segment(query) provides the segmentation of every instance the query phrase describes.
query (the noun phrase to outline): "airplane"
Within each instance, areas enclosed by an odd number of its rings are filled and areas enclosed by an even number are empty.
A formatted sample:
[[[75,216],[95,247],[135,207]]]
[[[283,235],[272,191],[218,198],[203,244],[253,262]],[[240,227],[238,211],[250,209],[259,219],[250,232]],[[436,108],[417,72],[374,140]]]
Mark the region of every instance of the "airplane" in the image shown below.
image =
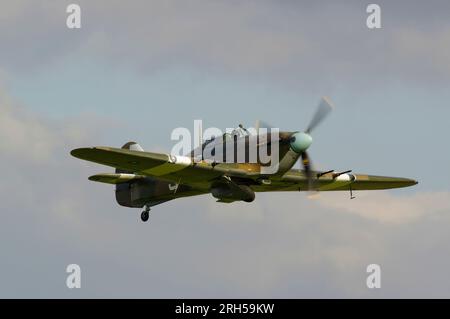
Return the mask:
[[[71,155],[77,158],[115,168],[115,173],[104,173],[90,176],[88,180],[115,185],[115,195],[117,203],[122,206],[134,208],[144,208],[141,214],[141,221],[148,221],[151,207],[174,199],[206,194],[211,194],[220,203],[231,203],[236,201],[253,202],[256,192],[297,191],[317,192],[322,191],[349,191],[351,199],[355,198],[352,193],[357,190],[377,190],[408,187],[419,183],[414,179],[353,173],[349,170],[338,172],[334,170],[314,170],[307,150],[312,144],[311,132],[318,126],[334,107],[328,98],[323,97],[310,123],[305,131],[280,131],[277,138],[272,140],[269,133],[251,135],[242,125],[231,133],[226,133],[220,138],[207,140],[201,146],[200,153],[198,148],[183,156],[145,151],[135,142],[129,142],[119,148],[101,146],[75,149],[71,151]],[[204,157],[202,152],[213,140],[219,147],[230,141],[235,145],[243,141],[247,147],[252,139],[256,139],[258,148],[272,146],[278,143],[278,164],[275,172],[267,174],[264,169],[267,164],[258,157],[256,161],[249,162],[247,154],[244,161],[237,162],[217,161],[217,157],[226,158],[226,151],[218,156],[214,154],[214,160]],[[293,168],[297,161],[301,161],[302,169]],[[202,154],[200,160],[193,157],[198,153]]]

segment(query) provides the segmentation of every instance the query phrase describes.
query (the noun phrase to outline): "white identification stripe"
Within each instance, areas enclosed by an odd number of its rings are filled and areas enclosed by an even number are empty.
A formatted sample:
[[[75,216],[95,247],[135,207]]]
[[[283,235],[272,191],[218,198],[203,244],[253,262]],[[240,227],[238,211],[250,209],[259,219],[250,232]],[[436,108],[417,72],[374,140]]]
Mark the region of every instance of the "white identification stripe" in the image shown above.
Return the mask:
[[[173,162],[177,165],[190,166],[192,163],[192,161],[190,157],[184,156],[171,156]]]
[[[190,157],[182,156],[174,156],[170,155],[169,157],[168,155],[168,162],[149,169],[143,171],[143,173],[156,176],[161,176],[174,172],[181,170],[191,165],[192,161]]]

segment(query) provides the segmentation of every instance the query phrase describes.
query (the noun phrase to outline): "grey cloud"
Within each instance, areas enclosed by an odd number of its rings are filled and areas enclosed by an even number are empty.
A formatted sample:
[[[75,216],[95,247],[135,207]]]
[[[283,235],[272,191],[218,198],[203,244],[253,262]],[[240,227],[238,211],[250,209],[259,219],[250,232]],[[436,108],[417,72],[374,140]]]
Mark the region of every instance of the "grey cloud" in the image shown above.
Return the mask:
[[[30,111],[25,107],[19,103],[11,99],[4,89],[0,87],[0,151],[4,158],[23,158],[36,164],[53,163],[55,154],[61,155],[61,150],[67,148],[68,145],[75,146],[88,142],[87,137],[92,136],[95,129],[101,129],[105,130],[117,127],[117,122],[112,122],[110,118],[104,117],[100,120],[91,114],[87,114],[57,122],[49,120]]]
[[[450,25],[445,13],[449,10],[447,2],[435,1],[426,5],[419,2],[379,2],[382,8],[383,28],[379,30],[370,30],[365,27],[365,4],[358,1],[344,2],[326,1],[314,5],[301,2],[250,1],[246,2],[224,1],[197,1],[186,3],[171,1],[135,1],[126,3],[119,1],[80,1],[83,15],[83,28],[77,32],[65,29],[65,2],[42,1],[42,6],[30,6],[27,2],[9,3],[14,18],[0,20],[2,30],[0,38],[8,50],[2,50],[0,57],[6,68],[41,67],[69,56],[85,56],[102,60],[106,59],[114,65],[123,64],[145,73],[177,66],[190,66],[209,72],[222,72],[268,79],[288,80],[293,83],[327,88],[343,81],[376,85],[389,79],[393,81],[432,82],[438,85],[445,85],[449,79],[448,32]]]
[[[416,222],[426,215],[445,213],[450,213],[450,194],[447,192],[424,192],[416,193],[404,196],[394,196],[387,192],[361,192],[358,196],[359,200],[350,203],[338,194],[328,194],[319,200],[319,204],[344,212],[352,213],[362,217],[388,224],[400,224]]]
[[[15,157],[26,156],[34,160],[41,161],[49,160],[49,158],[53,152],[53,147],[57,146],[58,142],[58,138],[43,124],[33,118],[18,106],[13,104],[3,92],[0,92],[0,150],[4,157]]]

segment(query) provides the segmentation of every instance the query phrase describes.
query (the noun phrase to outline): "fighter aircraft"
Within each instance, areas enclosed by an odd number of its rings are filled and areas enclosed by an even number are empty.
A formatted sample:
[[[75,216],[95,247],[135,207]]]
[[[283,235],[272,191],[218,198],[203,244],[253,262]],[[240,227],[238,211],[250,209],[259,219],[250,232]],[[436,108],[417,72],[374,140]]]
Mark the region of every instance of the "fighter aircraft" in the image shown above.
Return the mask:
[[[413,179],[393,177],[388,177],[354,173],[350,170],[338,172],[333,170],[314,170],[307,150],[312,143],[311,133],[333,108],[329,99],[323,97],[310,123],[305,131],[280,131],[275,138],[267,132],[263,134],[251,134],[241,125],[234,132],[225,134],[220,138],[212,139],[202,143],[200,152],[196,149],[184,156],[144,151],[140,145],[134,142],[128,142],[122,148],[104,147],[77,148],[70,152],[74,157],[116,168],[115,173],[104,173],[90,176],[88,180],[115,185],[115,194],[117,203],[125,207],[144,208],[141,214],[141,220],[145,222],[149,219],[149,213],[151,207],[174,199],[211,193],[220,203],[231,203],[236,201],[253,202],[256,192],[295,191],[317,192],[322,191],[348,191],[352,200],[354,190],[375,190],[407,187],[419,183]],[[234,145],[248,145],[256,138],[257,148],[274,146],[278,142],[278,162],[275,171],[268,174],[264,168],[268,165],[258,157],[256,161],[249,161],[248,154],[240,161],[225,161],[227,147],[218,147],[230,142]],[[213,154],[213,158],[204,158],[204,149],[214,140],[215,148],[224,150],[223,154]],[[293,168],[297,161],[301,161],[302,169]],[[201,158],[195,158],[196,154],[201,154]]]

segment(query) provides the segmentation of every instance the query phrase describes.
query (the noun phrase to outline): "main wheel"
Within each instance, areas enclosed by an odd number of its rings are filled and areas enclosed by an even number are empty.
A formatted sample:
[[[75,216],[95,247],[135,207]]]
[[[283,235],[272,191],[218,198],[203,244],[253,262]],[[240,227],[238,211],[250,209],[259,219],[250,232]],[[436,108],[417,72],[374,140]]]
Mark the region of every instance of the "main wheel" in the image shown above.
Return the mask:
[[[149,218],[149,212],[147,211],[143,211],[141,214],[141,219],[143,222],[147,222]]]

